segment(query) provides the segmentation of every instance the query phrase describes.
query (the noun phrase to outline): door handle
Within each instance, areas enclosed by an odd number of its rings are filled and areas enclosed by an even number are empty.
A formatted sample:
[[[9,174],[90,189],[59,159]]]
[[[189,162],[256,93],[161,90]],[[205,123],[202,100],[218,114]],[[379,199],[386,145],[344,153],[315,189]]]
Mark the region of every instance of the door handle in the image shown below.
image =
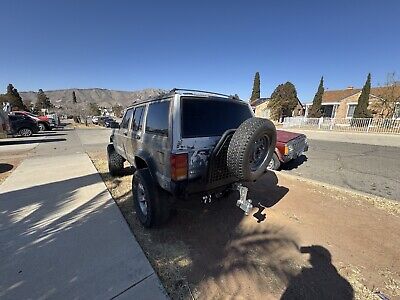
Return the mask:
[[[139,140],[140,138],[141,140],[141,136],[138,134],[136,134],[135,137],[135,139]]]
[[[127,136],[127,131],[126,131],[122,133],[124,134],[123,135]]]

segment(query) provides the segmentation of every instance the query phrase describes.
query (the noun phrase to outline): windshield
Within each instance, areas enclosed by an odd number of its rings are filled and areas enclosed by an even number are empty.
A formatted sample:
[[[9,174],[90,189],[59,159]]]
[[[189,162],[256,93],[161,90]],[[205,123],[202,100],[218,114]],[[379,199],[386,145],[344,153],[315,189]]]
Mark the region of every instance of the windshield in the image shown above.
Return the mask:
[[[252,116],[251,110],[247,104],[241,101],[236,101],[218,98],[188,98],[186,97],[182,99],[181,109],[182,113],[182,137],[185,138],[197,137],[216,136],[221,136],[226,130],[238,128],[241,123]]]

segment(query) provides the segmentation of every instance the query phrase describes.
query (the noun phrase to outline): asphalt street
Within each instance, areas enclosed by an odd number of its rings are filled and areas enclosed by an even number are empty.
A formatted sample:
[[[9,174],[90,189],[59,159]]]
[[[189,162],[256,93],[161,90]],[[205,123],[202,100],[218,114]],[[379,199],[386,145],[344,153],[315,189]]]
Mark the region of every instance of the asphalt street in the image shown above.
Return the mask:
[[[285,172],[307,178],[379,196],[400,201],[400,148],[396,147],[360,144],[345,142],[314,140],[309,140],[310,150],[305,155],[290,163],[284,166],[281,172]]]
[[[352,143],[350,134],[349,142],[322,140],[309,138],[310,149],[305,155],[290,163],[284,165],[281,171],[326,183],[400,201],[400,147],[372,145],[357,143]],[[98,127],[98,129],[68,129],[56,132],[49,132],[41,135],[41,139],[47,139],[39,142],[37,137],[32,137],[28,142],[14,145],[11,153],[17,154],[18,150],[27,151],[26,147],[35,147],[32,154],[36,156],[55,156],[69,153],[74,154],[89,151],[105,151],[112,130]]]

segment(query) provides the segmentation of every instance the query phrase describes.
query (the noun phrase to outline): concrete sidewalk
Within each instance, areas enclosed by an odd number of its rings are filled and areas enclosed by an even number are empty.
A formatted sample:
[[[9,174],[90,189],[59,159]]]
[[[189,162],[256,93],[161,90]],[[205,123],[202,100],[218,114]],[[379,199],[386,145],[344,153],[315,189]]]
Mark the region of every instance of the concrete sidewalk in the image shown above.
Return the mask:
[[[350,143],[361,144],[374,145],[385,146],[400,147],[400,135],[388,134],[361,133],[357,132],[343,132],[310,130],[306,130],[293,127],[294,128],[277,128],[280,129],[294,132],[303,133],[310,139],[328,141]]]
[[[0,187],[0,299],[7,299],[127,299],[167,299],[165,291],[139,245],[130,231],[118,208],[109,193],[92,163],[86,154],[72,154],[52,157],[38,157],[25,160]]]

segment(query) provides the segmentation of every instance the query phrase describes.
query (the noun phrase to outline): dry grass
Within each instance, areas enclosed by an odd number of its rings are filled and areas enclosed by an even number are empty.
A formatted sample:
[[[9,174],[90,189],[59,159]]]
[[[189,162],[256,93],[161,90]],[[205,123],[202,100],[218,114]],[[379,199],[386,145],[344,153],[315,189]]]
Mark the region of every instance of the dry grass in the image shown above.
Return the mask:
[[[184,274],[184,270],[190,267],[191,261],[188,254],[188,247],[181,241],[172,241],[165,242],[165,236],[174,234],[166,229],[154,229],[150,230],[146,229],[138,222],[133,209],[131,194],[131,189],[132,175],[127,171],[128,175],[120,177],[112,177],[108,172],[108,166],[103,154],[93,153],[88,153],[92,161],[102,177],[108,189],[121,211],[129,226],[145,253],[151,264],[159,276],[168,293],[172,299],[182,299],[191,298],[191,291]]]
[[[189,274],[193,271],[193,249],[179,238],[173,238],[178,234],[175,226],[168,226],[158,229],[144,229],[139,223],[134,215],[131,194],[131,184],[132,178],[131,174],[121,177],[111,177],[108,173],[107,162],[103,154],[89,153],[92,160],[102,177],[106,185],[119,207],[130,227],[153,267],[158,274],[169,295],[173,299],[185,299],[204,298],[204,288],[208,286],[214,287],[213,292],[222,290],[227,287],[215,287],[217,278],[211,277],[206,277],[199,283],[195,284],[188,279]],[[355,299],[379,299],[375,292],[379,292],[379,288],[367,286],[362,270],[354,266],[340,263],[337,271],[352,285]],[[360,200],[360,196],[353,197],[356,202],[360,205],[370,204],[391,214],[400,215],[399,204],[373,197],[364,197]],[[396,297],[400,296],[400,283],[394,278],[399,278],[399,274],[394,274],[388,270],[384,270],[381,275],[385,278],[385,286],[379,287]],[[262,278],[276,296],[284,281],[273,273],[264,271],[258,277]],[[193,210],[180,208],[180,217],[185,224],[193,218],[194,223],[199,221],[198,216],[194,217]],[[323,195],[334,191],[329,187],[322,187],[314,183],[309,188],[317,190]],[[336,198],[343,197],[348,200],[349,194],[345,198],[342,193],[337,193]],[[233,271],[225,276],[235,276]],[[298,221],[298,217],[294,215],[290,217]],[[216,294],[216,299],[224,296],[220,294]],[[246,253],[253,250],[246,247]],[[205,238],[196,236],[196,239]],[[260,257],[264,262],[265,257]],[[263,263],[257,262],[262,267]],[[298,266],[294,269],[302,268]]]

